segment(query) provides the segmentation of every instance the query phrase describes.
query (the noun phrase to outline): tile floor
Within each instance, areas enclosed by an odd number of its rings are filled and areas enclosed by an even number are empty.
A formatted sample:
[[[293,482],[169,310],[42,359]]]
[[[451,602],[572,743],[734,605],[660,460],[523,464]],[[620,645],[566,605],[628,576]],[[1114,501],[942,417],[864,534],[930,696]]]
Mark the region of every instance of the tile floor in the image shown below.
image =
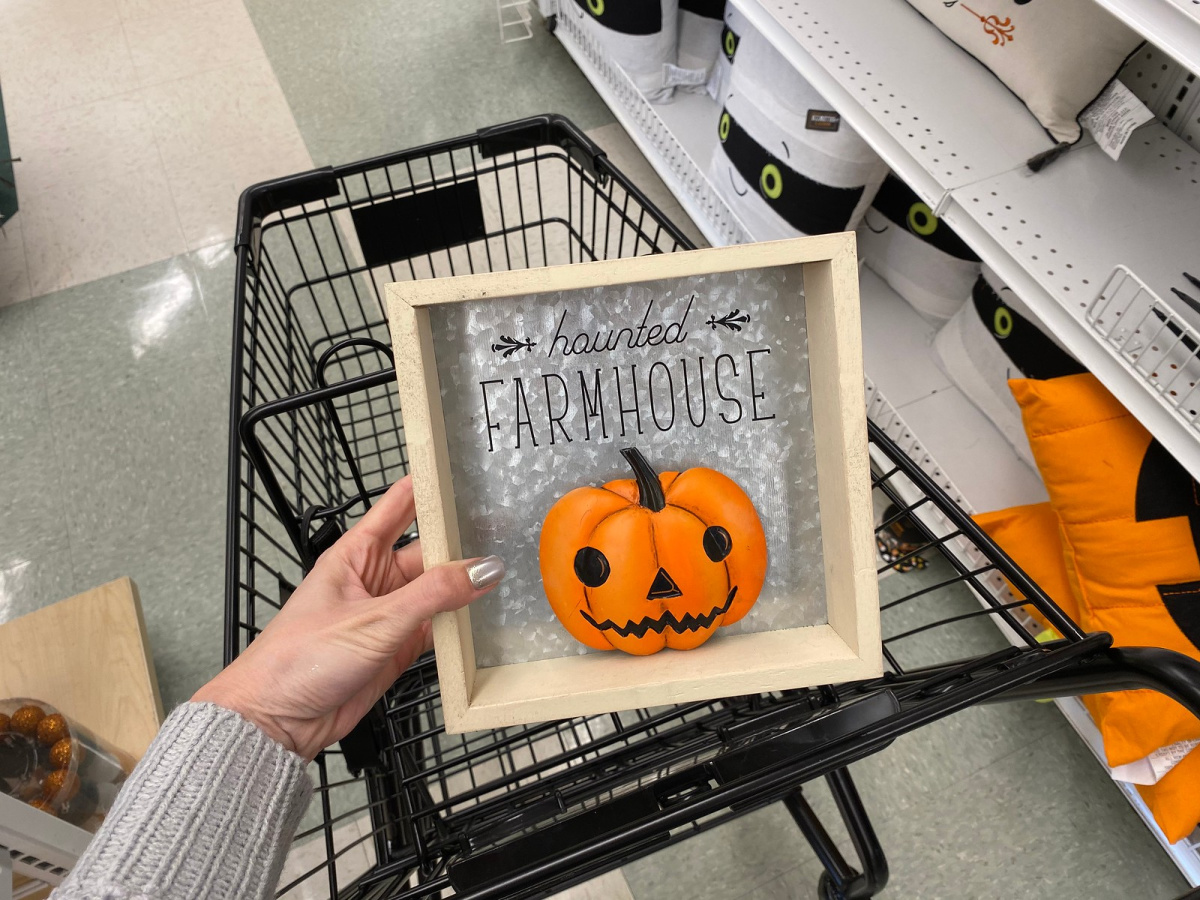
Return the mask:
[[[685,218],[555,41],[539,29],[530,42],[500,45],[494,7],[488,0],[437,0],[399,5],[378,0],[0,0],[0,78],[8,110],[22,209],[0,236],[0,621],[125,573],[139,582],[165,702],[178,704],[219,667],[221,643],[227,388],[236,198],[246,184],[320,164],[351,161],[541,111],[562,111],[590,131],[675,219]],[[1088,753],[1052,707],[1025,703],[972,709],[908,736],[852,768],[890,858],[892,878],[884,898],[1173,898],[1187,886]],[[781,806],[773,806],[646,858],[574,891],[577,899],[811,898],[821,869]],[[829,795],[820,783],[805,789],[820,812],[832,811]],[[992,644],[994,633],[964,634],[964,652]],[[361,823],[350,822],[347,839],[363,834]]]
[[[0,6],[0,83],[3,87],[22,207],[0,241],[0,305],[40,296],[227,241],[233,234],[238,193],[247,184],[311,167],[311,159],[242,0],[87,0],[6,0]]]

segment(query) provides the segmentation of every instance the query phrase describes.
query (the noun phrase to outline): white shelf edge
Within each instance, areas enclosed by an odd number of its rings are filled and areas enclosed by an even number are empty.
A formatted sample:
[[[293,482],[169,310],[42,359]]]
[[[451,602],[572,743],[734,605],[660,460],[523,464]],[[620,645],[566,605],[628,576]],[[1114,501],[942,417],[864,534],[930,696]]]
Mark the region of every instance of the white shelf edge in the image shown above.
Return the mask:
[[[1063,344],[1140,421],[1193,476],[1200,478],[1200,435],[1178,416],[1159,393],[1131,373],[1117,351],[1097,336],[1085,323],[1071,314],[1060,300],[1045,289],[1036,278],[996,241],[955,197],[955,192],[950,192],[951,202],[941,215],[963,239],[1032,310]]]
[[[13,872],[53,885],[59,884],[67,871],[74,865],[92,838],[91,833],[33,808],[15,798],[0,793],[0,852],[12,853]]]
[[[1119,781],[1114,781],[1146,826],[1166,850],[1192,887],[1200,886],[1200,853],[1197,848],[1189,844],[1187,838],[1171,844],[1155,821],[1153,815],[1134,785]],[[1109,768],[1105,759],[1101,734],[1081,700],[1076,697],[1055,699],[1055,704],[1074,729],[1084,741],[1098,761],[1105,769]]]
[[[1134,785],[1114,779],[1114,783],[1192,887],[1200,886],[1200,848],[1191,844],[1188,837],[1172,843],[1158,826],[1151,812]],[[1112,777],[1104,752],[1102,737],[1098,727],[1079,697],[1066,697],[1053,700],[1056,706],[1088,747],[1099,764]],[[873,412],[872,419],[887,432],[911,431],[900,412],[894,409],[879,390],[868,380],[868,409]],[[916,514],[934,535],[947,533],[954,528],[938,511],[925,505]],[[995,597],[1003,602],[1010,602],[1013,598],[1002,578],[995,571],[983,580]],[[977,567],[982,560],[975,558],[974,548],[961,539],[948,544],[966,564]],[[991,620],[1009,643],[1018,647],[1026,647],[1026,643],[1006,622],[992,615]],[[969,502],[951,480],[947,493],[969,513],[974,511]],[[910,505],[920,499],[920,494],[909,482],[907,492],[903,481],[898,484],[898,493]],[[923,468],[927,468],[918,457],[909,454]],[[977,597],[981,606],[988,607],[982,597]]]
[[[677,164],[694,170],[694,176],[707,184],[707,179],[697,163],[678,142],[651,104],[639,95],[629,78],[614,65],[611,76],[601,71],[577,37],[577,33],[568,18],[570,11],[559,10],[555,35],[638,148],[646,158],[711,246],[722,246],[746,240],[746,230],[727,207],[724,211],[731,225],[723,228],[712,217],[708,209],[695,197],[676,167],[671,164],[653,140],[643,121],[649,121],[661,140],[666,137],[673,141],[684,158],[677,158]],[[620,92],[613,83],[619,79],[623,80]],[[641,119],[634,115],[633,103]],[[710,185],[708,189],[715,196]]]
[[[1099,4],[1151,43],[1165,52],[1186,68],[1194,72],[1200,71],[1200,5],[1196,5],[1196,15],[1189,15],[1186,9],[1169,0],[1096,0]]]
[[[826,68],[804,49],[797,46],[782,24],[754,0],[728,0],[797,70],[872,148],[901,179],[905,181],[933,210],[937,211],[948,191],[904,146],[898,139],[860,104],[853,94],[832,77]]]

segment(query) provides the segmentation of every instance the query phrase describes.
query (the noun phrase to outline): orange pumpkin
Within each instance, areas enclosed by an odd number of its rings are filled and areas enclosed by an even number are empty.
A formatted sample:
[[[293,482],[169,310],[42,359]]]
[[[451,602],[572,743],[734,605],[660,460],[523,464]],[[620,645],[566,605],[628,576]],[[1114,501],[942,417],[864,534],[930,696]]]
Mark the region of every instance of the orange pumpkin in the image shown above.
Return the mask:
[[[741,620],[757,599],[764,581],[767,562],[766,541],[760,519],[750,499],[734,481],[714,469],[698,468],[658,475],[639,450],[621,450],[636,479],[611,481],[602,487],[578,487],[560,498],[549,511],[542,527],[539,552],[544,587],[554,613],[573,637],[596,650],[619,649],[635,655],[649,655],[664,648],[691,649],[707,641],[719,627]]]

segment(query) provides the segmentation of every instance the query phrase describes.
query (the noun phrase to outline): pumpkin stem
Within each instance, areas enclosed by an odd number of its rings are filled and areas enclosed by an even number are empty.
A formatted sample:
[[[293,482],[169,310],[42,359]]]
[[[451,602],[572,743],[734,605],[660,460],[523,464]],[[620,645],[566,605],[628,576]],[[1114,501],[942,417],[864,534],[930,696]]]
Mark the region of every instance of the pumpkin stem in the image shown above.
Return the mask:
[[[665,496],[657,473],[639,450],[635,448],[627,448],[620,451],[622,455],[634,471],[639,493],[639,504],[655,512],[661,511],[666,505]]]

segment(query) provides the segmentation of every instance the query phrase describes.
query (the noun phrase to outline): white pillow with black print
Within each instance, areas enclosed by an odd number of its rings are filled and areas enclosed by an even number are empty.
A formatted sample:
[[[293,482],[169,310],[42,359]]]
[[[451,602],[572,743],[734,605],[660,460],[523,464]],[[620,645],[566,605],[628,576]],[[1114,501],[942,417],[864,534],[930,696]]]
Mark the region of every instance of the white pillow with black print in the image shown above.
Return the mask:
[[[1032,468],[1036,467],[1023,424],[1020,409],[1007,385],[1009,379],[1029,378],[1044,379],[1085,372],[1084,368],[1045,327],[1024,302],[987,267],[983,266],[968,299],[935,337],[934,347],[941,366],[951,380],[963,393],[1001,432],[1024,461]]]
[[[561,6],[560,15],[575,15],[609,58],[628,74],[641,93],[652,102],[666,102],[672,98],[674,88],[669,67],[675,65],[677,52],[678,0],[569,0]]]
[[[740,38],[729,95],[718,118],[718,142],[710,168],[710,179],[755,240],[781,239],[801,235],[853,230],[867,209],[887,172],[887,166],[840,117],[811,85],[758,33],[751,30]]]
[[[1116,75],[1127,58],[1142,44],[1142,38],[1092,0],[908,0],[926,19],[995,74],[1021,100],[1056,141],[1073,143],[1081,137],[1078,117]]]
[[[923,316],[933,322],[945,322],[963,305],[981,271],[980,259],[947,224],[934,215],[932,209],[895,175],[889,174],[857,229],[858,257]]]
[[[727,3],[724,10],[722,28],[719,40],[719,53],[712,68],[707,85],[707,91],[711,97],[719,103],[724,103],[730,88],[733,63],[741,37],[751,29],[749,22],[731,3]]]

